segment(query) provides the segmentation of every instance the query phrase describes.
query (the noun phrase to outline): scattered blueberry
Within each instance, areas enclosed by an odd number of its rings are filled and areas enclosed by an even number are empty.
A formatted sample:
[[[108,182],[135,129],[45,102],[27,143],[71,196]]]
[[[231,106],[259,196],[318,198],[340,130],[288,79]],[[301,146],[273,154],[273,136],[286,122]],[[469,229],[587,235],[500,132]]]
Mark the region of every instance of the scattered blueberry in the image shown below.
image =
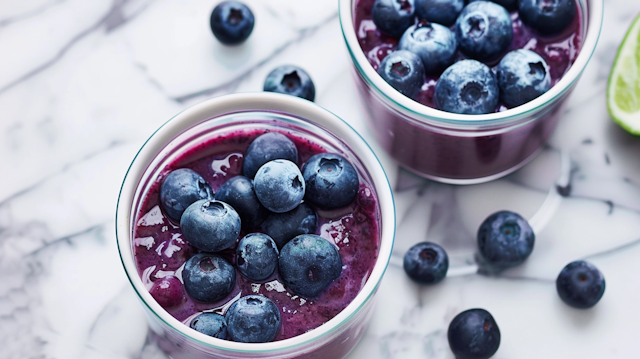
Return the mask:
[[[241,221],[237,212],[230,206],[226,203],[214,200],[201,200],[194,203],[185,210],[181,220],[180,225],[184,238],[193,246],[201,250],[209,252],[216,252],[230,247],[235,244],[240,232],[241,226]]]
[[[358,174],[353,166],[343,157],[337,154],[327,153],[320,153],[309,158],[302,168],[304,179],[306,183],[306,194],[305,199],[312,204],[324,209],[333,209],[343,207],[350,204],[356,197],[359,187],[359,181]]]
[[[442,247],[437,244],[428,242],[421,242],[411,247],[405,254],[403,263],[404,269],[408,276],[415,281],[422,284],[434,284],[439,282],[445,278],[449,265],[448,255]]]
[[[513,11],[517,9],[518,7],[518,0],[489,0],[491,1],[498,4],[502,6],[509,11]],[[473,2],[479,0],[469,0],[469,3]]]
[[[184,298],[184,289],[182,284],[178,278],[174,276],[170,276],[162,278],[156,280],[149,291],[153,298],[164,308],[169,308],[174,307],[183,302]]]
[[[398,45],[398,49],[402,50],[406,50],[418,55],[422,61],[425,73],[436,73],[443,70],[454,62],[457,48],[457,42],[455,34],[448,28],[439,24],[422,21],[407,29],[401,38]]]
[[[457,359],[487,359],[494,355],[499,348],[501,336],[500,331],[494,319],[489,312],[483,309],[469,309],[457,315],[450,324],[448,330],[448,339],[450,347]]]
[[[576,5],[574,0],[520,0],[518,4],[519,14],[521,19],[524,24],[536,30],[541,34],[546,35],[552,35],[562,32],[574,19],[576,12]]]
[[[193,298],[202,302],[215,302],[220,300],[229,294],[235,285],[236,275],[234,267],[228,262],[218,255],[206,253],[200,253],[190,258],[185,264],[182,275],[186,292]]]
[[[184,210],[197,200],[212,198],[212,191],[208,183],[197,173],[190,169],[183,168],[172,171],[164,178],[160,190],[160,201],[165,212],[172,220],[179,222]]]
[[[227,325],[225,317],[215,313],[209,312],[204,313],[200,314],[193,319],[190,324],[191,328],[199,332],[209,336],[224,340],[227,339]]]
[[[283,65],[273,70],[266,78],[263,89],[264,91],[280,93],[296,96],[310,101],[314,101],[315,95],[315,86],[309,75],[302,69],[298,67],[290,65]]]
[[[398,50],[386,56],[379,65],[377,72],[383,79],[395,89],[404,95],[411,98],[421,87],[424,80],[424,66],[421,59],[415,54],[409,51],[403,50]]]
[[[245,4],[235,1],[224,1],[216,6],[213,11],[210,18],[210,26],[213,33],[218,40],[224,44],[231,45],[236,45],[242,43],[248,38],[252,31],[254,26],[254,16],[250,9]]]
[[[312,234],[316,231],[318,219],[315,210],[305,203],[301,203],[298,207],[288,212],[282,213],[273,213],[263,222],[262,227],[263,231],[273,239],[280,249],[289,241],[300,234]]]
[[[373,6],[371,15],[374,23],[380,31],[394,37],[398,38],[403,34],[406,29],[414,23],[414,12],[415,14],[414,0],[376,0]]]
[[[263,165],[258,171],[254,180],[254,187],[256,195],[262,204],[269,210],[273,212],[280,213],[286,212],[291,210],[300,204],[305,194],[305,182],[299,169],[295,163],[287,160],[273,160]]]
[[[325,239],[317,235],[311,234],[304,234],[296,237],[284,245],[280,253],[279,262],[279,272],[285,283],[292,291],[299,295],[309,298],[315,297],[328,287],[331,283],[341,275],[342,269],[342,261],[339,253],[336,247],[331,243]]]
[[[415,11],[419,19],[424,19],[430,22],[433,22],[444,25],[449,26],[453,25],[465,4],[464,0],[415,0]]]
[[[479,251],[482,257],[490,267],[497,269],[502,269],[519,265],[527,259],[533,250],[535,238],[534,232],[528,223],[523,217],[516,213],[508,211],[501,211],[493,214],[486,218],[480,226],[477,234]]]
[[[548,91],[551,86],[551,80],[548,66],[544,59],[536,53],[529,50],[521,49],[507,53],[500,62],[497,68],[497,78],[500,91],[500,97],[507,106],[514,107],[524,104],[538,97]]]
[[[489,67],[479,61],[466,59],[458,62],[452,65],[443,72],[436,85],[434,98],[438,109],[450,112],[464,114],[485,114],[494,112],[498,104],[499,98],[499,91],[497,81],[495,76]]]
[[[268,298],[258,295],[250,295],[241,298],[230,306],[225,315],[228,325],[227,329],[230,339],[237,342],[252,343],[259,343],[270,342],[276,337],[280,330],[281,319],[279,310],[275,304]]]
[[[246,228],[254,228],[260,225],[269,214],[268,210],[262,206],[255,194],[252,180],[243,176],[235,176],[225,182],[216,193],[214,197],[215,199],[226,203],[235,209],[240,217],[242,226]]]
[[[268,235],[261,233],[250,233],[241,239],[236,250],[236,264],[239,272],[249,279],[256,281],[261,281],[266,279],[272,275],[276,269],[278,261],[278,250],[275,242]]]
[[[248,148],[245,154],[242,166],[242,172],[248,178],[253,179],[259,168],[267,162],[278,159],[284,159],[289,160],[297,164],[298,162],[298,151],[295,143],[284,134],[276,132],[268,132],[254,139]]]
[[[568,305],[575,308],[584,309],[590,308],[597,304],[603,295],[605,290],[605,280],[601,272],[593,265],[585,261],[579,260],[571,263],[564,267],[558,276],[556,282],[557,291],[561,299]]]
[[[513,37],[513,32],[511,19],[509,14],[504,7],[492,2],[484,1],[475,1],[466,6],[462,11],[456,22],[456,34],[460,50],[469,57],[485,62],[497,59],[510,45]]]

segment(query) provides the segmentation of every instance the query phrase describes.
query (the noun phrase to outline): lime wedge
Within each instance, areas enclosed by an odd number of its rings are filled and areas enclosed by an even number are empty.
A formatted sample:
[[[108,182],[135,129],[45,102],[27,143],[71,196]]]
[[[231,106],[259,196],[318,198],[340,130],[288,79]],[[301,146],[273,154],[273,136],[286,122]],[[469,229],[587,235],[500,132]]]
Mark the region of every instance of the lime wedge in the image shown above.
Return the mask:
[[[631,26],[618,50],[612,69],[609,76],[607,91],[607,104],[609,113],[613,120],[630,133],[636,135],[640,135],[640,15],[639,14]]]

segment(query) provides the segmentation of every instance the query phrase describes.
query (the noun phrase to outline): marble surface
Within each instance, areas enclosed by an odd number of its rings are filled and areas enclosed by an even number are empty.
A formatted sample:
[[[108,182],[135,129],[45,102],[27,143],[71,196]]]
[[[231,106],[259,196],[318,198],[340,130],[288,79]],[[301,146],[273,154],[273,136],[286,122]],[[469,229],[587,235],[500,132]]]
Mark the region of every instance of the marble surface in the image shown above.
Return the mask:
[[[136,152],[155,129],[180,110],[207,98],[233,92],[260,91],[267,72],[288,62],[305,68],[316,82],[317,103],[344,118],[371,141],[356,99],[349,59],[341,37],[335,0],[247,0],[258,18],[254,32],[244,47],[226,48],[215,41],[208,30],[208,16],[216,1],[134,0],[23,0],[0,2],[0,234],[0,357],[9,359],[40,358],[166,358],[147,337],[147,328],[141,307],[122,270],[115,243],[114,214],[121,181]],[[603,34],[594,56],[566,107],[561,123],[540,156],[517,173],[491,183],[460,187],[440,184],[417,178],[403,171],[381,152],[380,156],[395,190],[398,224],[393,260],[380,287],[375,314],[366,335],[349,358],[452,358],[446,339],[446,327],[457,313],[477,306],[491,311],[502,331],[502,344],[494,358],[637,358],[640,285],[640,139],[627,134],[609,120],[605,104],[606,79],[617,47],[640,6],[638,1],[606,0]],[[474,234],[480,222],[491,212],[502,209],[516,210],[532,221],[537,234],[535,251],[524,265],[493,277],[476,273],[474,265]],[[567,262],[587,258],[602,270],[608,285],[602,301],[590,311],[573,310],[562,303],[555,292],[555,276]],[[403,253],[414,243],[425,240],[441,243],[452,255],[451,277],[435,287],[420,287],[407,280],[401,266]],[[564,198],[555,190],[557,182],[571,189]]]

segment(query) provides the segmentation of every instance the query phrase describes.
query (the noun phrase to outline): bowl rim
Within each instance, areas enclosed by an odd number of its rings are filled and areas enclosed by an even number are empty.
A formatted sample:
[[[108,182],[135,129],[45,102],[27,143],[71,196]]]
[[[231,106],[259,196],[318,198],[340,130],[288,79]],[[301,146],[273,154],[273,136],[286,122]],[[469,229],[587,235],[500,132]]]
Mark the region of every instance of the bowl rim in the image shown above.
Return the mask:
[[[586,28],[586,35],[577,58],[565,75],[547,92],[535,99],[523,105],[497,113],[477,115],[451,113],[423,105],[403,95],[382,79],[369,63],[357,40],[352,4],[357,0],[339,0],[339,20],[344,40],[353,63],[358,73],[379,98],[386,102],[391,102],[393,108],[401,113],[405,118],[410,119],[420,124],[428,124],[444,128],[459,129],[473,129],[485,127],[504,127],[516,125],[530,121],[533,114],[544,109],[548,103],[560,98],[572,88],[586,67],[594,52],[602,30],[604,4],[604,0],[577,0],[583,15],[583,21],[587,21]]]
[[[288,95],[264,92],[257,93],[239,93],[212,98],[192,106],[179,113],[160,126],[146,141],[134,158],[128,169],[122,184],[117,203],[115,224],[117,245],[122,264],[130,283],[144,306],[155,317],[184,337],[216,350],[255,354],[295,349],[320,339],[329,340],[333,332],[344,325],[373,297],[389,263],[394,242],[396,222],[394,202],[390,184],[379,159],[361,135],[346,122],[331,112],[309,101]],[[327,130],[348,146],[359,159],[369,173],[370,178],[378,196],[378,204],[380,208],[380,245],[377,260],[371,273],[364,286],[351,303],[333,318],[324,324],[308,332],[295,337],[275,342],[263,343],[240,343],[214,338],[198,332],[174,318],[155,301],[145,287],[137,271],[132,250],[133,203],[136,190],[148,166],[157,157],[162,156],[163,147],[181,133],[199,123],[234,113],[245,113],[248,112],[273,112],[304,119],[309,123]]]

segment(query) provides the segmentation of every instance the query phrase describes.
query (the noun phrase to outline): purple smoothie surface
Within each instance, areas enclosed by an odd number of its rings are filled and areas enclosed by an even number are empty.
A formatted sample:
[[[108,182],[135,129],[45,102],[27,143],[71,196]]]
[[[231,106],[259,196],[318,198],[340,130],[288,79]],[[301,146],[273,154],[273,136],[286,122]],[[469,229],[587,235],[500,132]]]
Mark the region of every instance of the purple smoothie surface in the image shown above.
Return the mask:
[[[202,303],[190,298],[185,292],[183,300],[177,305],[165,308],[172,316],[188,325],[194,316],[204,311],[213,311],[222,314],[234,300],[246,295],[261,294],[271,299],[279,307],[282,320],[280,331],[275,340],[282,340],[302,334],[323,324],[343,310],[358,294],[372,271],[377,258],[379,246],[379,210],[374,191],[360,172],[360,188],[355,201],[348,207],[330,212],[318,211],[318,225],[315,233],[337,245],[343,264],[342,275],[316,298],[302,298],[286,288],[277,271],[267,280],[260,282],[251,281],[244,277],[236,270],[236,284],[231,293],[221,301],[213,303]],[[142,199],[135,222],[133,250],[139,274],[148,290],[157,282],[156,287],[168,281],[162,278],[180,277],[184,262],[199,251],[185,241],[178,225],[170,220],[164,213],[159,202],[159,191],[163,178],[171,171],[180,168],[190,168],[202,176],[215,192],[227,180],[241,173],[243,156],[252,140],[269,130],[250,128],[222,134],[184,152],[163,169]],[[282,130],[297,145],[301,167],[313,154],[329,152],[310,137]],[[235,266],[235,246],[218,253]],[[249,233],[243,231],[237,240]],[[250,232],[261,231],[258,227]]]
[[[548,63],[551,81],[553,87],[567,72],[578,56],[582,43],[581,29],[583,20],[579,7],[571,24],[559,34],[551,36],[542,36],[522,23],[517,10],[510,12],[513,30],[513,36],[512,43],[504,54],[517,49],[525,49],[533,51],[540,55]],[[357,0],[354,20],[356,35],[362,50],[370,63],[376,71],[384,58],[397,49],[399,39],[381,33],[372,20],[371,12],[375,0]],[[435,87],[440,74],[435,75],[426,75],[425,80],[420,90],[413,98],[417,102],[436,109],[434,97]],[[510,109],[504,103],[500,102],[496,110],[498,112]],[[455,62],[468,58],[458,50],[456,55]],[[502,57],[493,62],[485,64],[493,68],[497,66]],[[455,32],[455,24],[449,28]]]

